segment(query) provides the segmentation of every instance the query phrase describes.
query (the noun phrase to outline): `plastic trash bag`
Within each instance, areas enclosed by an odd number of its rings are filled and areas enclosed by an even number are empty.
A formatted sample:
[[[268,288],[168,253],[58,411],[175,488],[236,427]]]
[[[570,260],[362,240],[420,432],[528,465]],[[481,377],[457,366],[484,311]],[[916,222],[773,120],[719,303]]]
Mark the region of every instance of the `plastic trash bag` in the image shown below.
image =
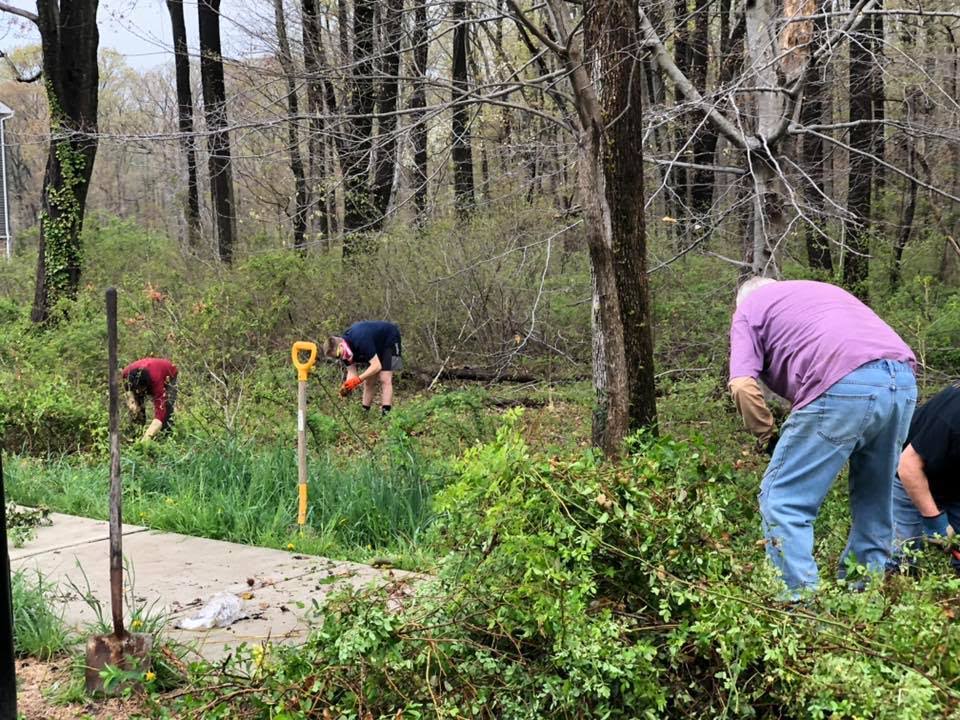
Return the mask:
[[[242,600],[233,593],[225,592],[219,592],[211,597],[196,614],[189,618],[182,619],[179,624],[180,628],[188,630],[197,630],[210,629],[214,627],[226,627],[245,617]]]

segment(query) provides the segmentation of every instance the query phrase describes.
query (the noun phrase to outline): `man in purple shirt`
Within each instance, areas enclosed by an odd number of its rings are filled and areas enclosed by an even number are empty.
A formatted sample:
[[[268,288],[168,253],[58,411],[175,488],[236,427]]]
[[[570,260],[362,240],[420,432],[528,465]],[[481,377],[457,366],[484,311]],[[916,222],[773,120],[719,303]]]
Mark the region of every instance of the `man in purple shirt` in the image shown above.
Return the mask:
[[[730,390],[746,425],[772,456],[760,488],[759,501],[768,555],[781,573],[792,599],[818,584],[818,571],[813,556],[813,524],[824,498],[846,462],[850,462],[849,485],[852,525],[838,574],[844,578],[849,558],[873,571],[882,571],[888,561],[892,538],[892,480],[916,402],[915,357],[903,340],[861,301],[834,285],[809,281],[779,281],[755,277],[741,286],[731,327]],[[765,404],[758,380],[792,403],[792,410],[777,439],[772,415]]]

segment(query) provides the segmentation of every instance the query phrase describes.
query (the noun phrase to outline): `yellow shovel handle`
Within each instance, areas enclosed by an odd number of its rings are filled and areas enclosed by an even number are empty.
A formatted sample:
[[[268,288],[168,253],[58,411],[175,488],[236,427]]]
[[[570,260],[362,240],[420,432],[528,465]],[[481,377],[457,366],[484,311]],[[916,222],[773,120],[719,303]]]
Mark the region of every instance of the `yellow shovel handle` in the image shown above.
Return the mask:
[[[306,381],[310,370],[315,364],[317,356],[317,344],[307,341],[298,341],[293,344],[291,352],[292,361],[298,373],[298,381]],[[307,352],[310,354],[305,362],[300,360],[300,353]]]
[[[308,501],[307,493],[309,487],[305,484],[300,484],[298,487],[298,524],[302,529],[306,522]]]

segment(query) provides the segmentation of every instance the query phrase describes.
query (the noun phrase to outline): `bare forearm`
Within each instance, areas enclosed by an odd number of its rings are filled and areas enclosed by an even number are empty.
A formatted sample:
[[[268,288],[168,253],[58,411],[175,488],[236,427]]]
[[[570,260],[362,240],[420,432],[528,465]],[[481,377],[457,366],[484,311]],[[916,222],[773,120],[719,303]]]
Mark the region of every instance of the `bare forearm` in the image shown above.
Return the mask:
[[[903,451],[898,467],[898,475],[904,488],[914,505],[923,516],[930,517],[939,514],[940,510],[930,491],[928,479],[925,472],[922,458],[917,454],[912,445],[908,445]]]
[[[161,420],[154,418],[145,431],[142,438],[145,442],[151,440],[159,433],[163,426],[163,424]]]
[[[364,381],[371,377],[375,376],[382,370],[382,366],[378,356],[374,356],[366,370],[358,376],[359,378]]]

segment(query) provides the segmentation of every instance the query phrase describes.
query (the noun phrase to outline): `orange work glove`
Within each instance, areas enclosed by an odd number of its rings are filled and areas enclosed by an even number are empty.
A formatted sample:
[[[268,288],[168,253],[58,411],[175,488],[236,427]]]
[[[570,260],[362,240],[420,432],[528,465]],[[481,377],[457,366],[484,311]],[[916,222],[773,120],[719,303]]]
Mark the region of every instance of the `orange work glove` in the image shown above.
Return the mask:
[[[362,383],[362,380],[358,377],[354,377],[346,380],[340,387],[339,394],[342,397],[346,397]]]

